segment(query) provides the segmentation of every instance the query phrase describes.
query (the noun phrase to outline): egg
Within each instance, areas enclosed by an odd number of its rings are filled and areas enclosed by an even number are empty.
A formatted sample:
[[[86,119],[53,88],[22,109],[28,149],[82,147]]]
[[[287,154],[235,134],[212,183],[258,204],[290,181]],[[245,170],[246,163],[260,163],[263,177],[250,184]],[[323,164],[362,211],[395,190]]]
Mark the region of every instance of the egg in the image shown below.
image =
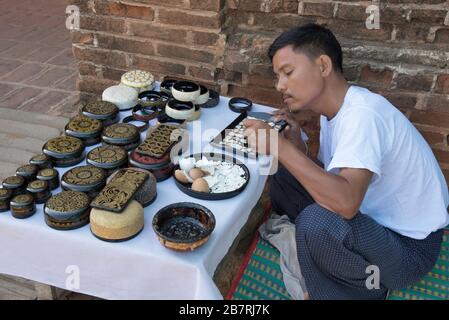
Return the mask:
[[[204,192],[209,192],[209,186],[207,182],[207,181],[202,178],[199,178],[193,181],[191,188],[193,191]]]
[[[185,159],[181,159],[179,162],[180,169],[186,171],[184,172],[189,172],[191,169],[195,167],[195,162],[196,162],[195,158],[183,158]]]
[[[189,179],[188,178],[184,173],[183,171],[178,169],[178,170],[175,171],[175,177],[179,182],[184,183],[189,183]]]
[[[201,178],[205,175],[204,173],[201,169],[197,168],[194,168],[189,171],[189,176],[194,180],[199,179],[197,178]]]

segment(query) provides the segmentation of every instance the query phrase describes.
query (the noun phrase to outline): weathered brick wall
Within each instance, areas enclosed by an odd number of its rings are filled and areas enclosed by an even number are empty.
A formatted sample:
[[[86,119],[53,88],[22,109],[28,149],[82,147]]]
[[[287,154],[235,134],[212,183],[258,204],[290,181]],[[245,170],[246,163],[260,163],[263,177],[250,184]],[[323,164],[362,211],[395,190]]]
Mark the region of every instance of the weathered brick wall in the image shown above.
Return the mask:
[[[150,71],[159,78],[170,75],[196,80],[220,90],[222,94],[230,96],[243,95],[258,102],[281,107],[281,96],[273,90],[274,79],[266,53],[267,48],[278,34],[292,26],[309,22],[315,22],[325,25],[335,32],[343,47],[345,75],[349,81],[369,88],[384,95],[405,113],[422,133],[432,147],[448,179],[449,176],[449,0],[399,0],[367,1],[345,0],[340,1],[310,0],[305,1],[285,0],[151,0],[128,1],[107,0],[68,0],[81,8],[81,30],[73,33],[73,51],[79,62],[80,77],[77,85],[81,91],[98,94],[107,86],[117,81],[123,72],[132,68],[141,68]],[[313,151],[317,148],[318,129],[317,116],[307,111],[300,116],[313,142]],[[368,30],[365,25],[368,14],[364,11],[371,3],[380,6],[380,29]]]

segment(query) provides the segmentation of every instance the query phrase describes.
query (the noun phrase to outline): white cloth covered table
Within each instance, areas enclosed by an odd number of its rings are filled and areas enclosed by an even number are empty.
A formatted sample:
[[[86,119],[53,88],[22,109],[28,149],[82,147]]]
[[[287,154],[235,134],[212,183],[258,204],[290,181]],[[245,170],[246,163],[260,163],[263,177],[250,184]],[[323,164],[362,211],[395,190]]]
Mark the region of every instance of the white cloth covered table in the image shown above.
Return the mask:
[[[269,157],[262,157],[258,160],[236,157],[246,164],[250,172],[250,180],[245,190],[237,196],[230,199],[217,201],[206,201],[190,197],[179,190],[172,178],[157,184],[157,200],[145,209],[145,227],[137,237],[129,241],[118,243],[110,243],[101,241],[92,235],[88,225],[76,230],[60,231],[52,229],[45,224],[42,205],[37,205],[37,213],[26,220],[19,220],[12,217],[9,211],[0,214],[0,273],[22,277],[54,286],[107,299],[223,299],[212,278],[217,266],[226,254],[262,193],[267,177],[260,174],[261,163],[266,167],[271,165]],[[155,213],[163,207],[172,203],[185,201],[198,203],[208,208],[215,214],[216,226],[208,242],[201,247],[191,252],[178,252],[167,249],[160,244],[152,228],[152,220]],[[220,105],[210,109],[203,109],[201,119],[187,125],[193,139],[198,142],[199,137],[192,135],[195,126],[201,123],[201,132],[210,132],[201,138],[201,145],[217,152],[221,151],[210,146],[208,142],[238,116],[227,107],[229,98],[221,97]],[[253,111],[271,111],[267,106],[253,105]],[[68,168],[58,168],[61,177]],[[190,148],[194,154],[202,150]],[[131,112],[121,112],[122,118]],[[58,188],[53,194],[62,191]],[[86,165],[85,161],[78,165]]]

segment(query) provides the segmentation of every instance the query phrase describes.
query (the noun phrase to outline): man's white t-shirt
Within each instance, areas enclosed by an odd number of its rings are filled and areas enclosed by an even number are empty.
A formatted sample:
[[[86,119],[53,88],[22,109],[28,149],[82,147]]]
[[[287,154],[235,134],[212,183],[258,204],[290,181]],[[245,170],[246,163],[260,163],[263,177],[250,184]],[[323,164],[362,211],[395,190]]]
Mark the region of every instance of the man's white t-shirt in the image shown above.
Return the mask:
[[[449,202],[448,188],[440,167],[428,144],[417,130],[403,114],[383,97],[364,88],[351,86],[347,92],[342,107],[329,122],[325,116],[321,115],[320,147],[318,158],[324,165],[325,170],[338,174],[340,168],[363,168],[373,172],[373,176],[359,211],[368,215],[380,224],[402,235],[416,239],[424,239],[431,233],[449,224],[449,216],[447,210]]]

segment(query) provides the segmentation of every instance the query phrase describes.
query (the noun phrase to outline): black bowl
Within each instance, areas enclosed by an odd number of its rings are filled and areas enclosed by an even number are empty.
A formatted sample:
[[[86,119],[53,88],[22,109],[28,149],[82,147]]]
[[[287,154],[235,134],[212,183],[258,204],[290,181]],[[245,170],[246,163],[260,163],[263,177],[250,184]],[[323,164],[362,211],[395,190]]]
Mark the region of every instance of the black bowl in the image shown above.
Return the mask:
[[[169,108],[176,110],[189,110],[195,108],[195,105],[191,102],[185,102],[172,99],[173,100],[169,100],[167,104]]]
[[[212,153],[208,153],[204,154],[194,154],[187,157],[193,157],[197,160],[201,159],[203,155],[209,160],[231,162],[235,164],[240,166],[244,171],[246,182],[239,188],[235,190],[227,192],[219,193],[198,192],[191,189],[191,183],[183,183],[177,180],[174,174],[173,175],[175,183],[180,190],[184,193],[192,197],[204,200],[222,200],[234,197],[241,193],[246,187],[248,183],[250,178],[250,174],[248,169],[243,163],[236,159],[228,155]],[[180,168],[179,164],[177,164],[174,169],[174,172]]]
[[[215,218],[212,212],[207,208],[198,204],[186,202],[170,204],[159,210],[155,215],[152,222],[153,229],[157,235],[160,242],[168,248],[180,251],[187,251],[192,250],[204,244],[208,239],[215,227]]]
[[[167,79],[163,81],[162,81],[160,85],[160,88],[170,93],[173,86],[179,80],[171,79]]]
[[[181,92],[194,92],[200,90],[200,86],[197,84],[193,82],[187,81],[179,81],[174,84],[173,85],[173,89],[174,89]]]

